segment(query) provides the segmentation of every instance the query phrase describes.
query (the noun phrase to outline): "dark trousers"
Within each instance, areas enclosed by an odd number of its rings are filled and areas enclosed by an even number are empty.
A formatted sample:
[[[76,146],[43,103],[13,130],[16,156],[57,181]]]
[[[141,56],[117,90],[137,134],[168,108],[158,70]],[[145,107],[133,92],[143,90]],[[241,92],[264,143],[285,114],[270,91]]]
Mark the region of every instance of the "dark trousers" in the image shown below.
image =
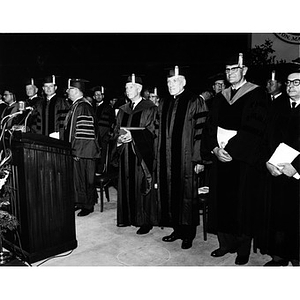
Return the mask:
[[[237,249],[237,254],[241,256],[248,256],[250,255],[251,247],[251,242],[252,238],[243,234],[244,235],[239,235],[227,233],[219,232],[217,233],[219,244],[219,248],[223,250]]]
[[[95,203],[97,199],[97,193],[95,185],[95,166],[96,168],[95,160],[91,159],[86,159],[80,158],[79,161],[74,161],[74,174],[75,196],[75,204],[80,208],[93,209]]]
[[[197,226],[189,225],[178,225],[173,227],[174,233],[183,240],[184,239],[188,239],[192,240],[195,238],[196,234]]]

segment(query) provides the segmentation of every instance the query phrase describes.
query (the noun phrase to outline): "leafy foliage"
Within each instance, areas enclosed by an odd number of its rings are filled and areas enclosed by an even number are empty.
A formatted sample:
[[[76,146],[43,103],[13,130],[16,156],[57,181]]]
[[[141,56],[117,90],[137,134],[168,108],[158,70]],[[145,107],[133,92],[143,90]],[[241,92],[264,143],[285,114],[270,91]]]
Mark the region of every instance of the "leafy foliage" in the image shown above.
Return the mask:
[[[262,66],[272,64],[276,63],[275,62],[276,55],[272,55],[276,51],[271,47],[273,46],[273,42],[269,39],[267,39],[264,44],[260,45],[255,45],[255,47],[251,49],[250,54],[251,60],[251,64],[253,65]]]
[[[11,215],[5,208],[9,206],[10,205],[11,189],[11,188],[8,183],[8,179],[11,173],[11,168],[10,164],[5,164],[0,170],[0,238],[2,237],[3,233],[7,231],[8,230],[13,230],[18,226],[18,222],[15,216]]]

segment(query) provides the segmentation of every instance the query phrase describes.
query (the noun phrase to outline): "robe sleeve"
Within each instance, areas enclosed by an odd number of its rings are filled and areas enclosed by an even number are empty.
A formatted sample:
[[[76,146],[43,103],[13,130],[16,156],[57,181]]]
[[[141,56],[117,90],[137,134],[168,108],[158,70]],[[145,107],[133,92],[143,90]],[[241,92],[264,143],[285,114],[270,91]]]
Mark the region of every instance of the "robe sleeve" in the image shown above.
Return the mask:
[[[205,102],[202,98],[198,98],[193,102],[192,106],[193,122],[194,137],[193,135],[193,147],[192,160],[195,164],[198,163],[203,163],[200,150],[203,134],[203,130],[208,113],[208,109]]]

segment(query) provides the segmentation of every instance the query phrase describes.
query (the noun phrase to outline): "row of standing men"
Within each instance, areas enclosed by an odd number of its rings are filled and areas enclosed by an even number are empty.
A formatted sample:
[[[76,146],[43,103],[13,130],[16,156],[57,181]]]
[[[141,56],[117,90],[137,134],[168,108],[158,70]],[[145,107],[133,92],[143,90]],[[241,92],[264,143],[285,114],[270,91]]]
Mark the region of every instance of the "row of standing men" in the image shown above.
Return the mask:
[[[191,248],[200,221],[197,200],[196,173],[204,172],[211,165],[209,181],[210,190],[209,213],[209,231],[217,235],[220,247],[211,253],[214,258],[230,253],[237,253],[235,264],[246,265],[249,259],[252,238],[261,252],[273,256],[269,265],[287,265],[291,260],[294,265],[299,264],[299,181],[294,178],[299,170],[299,157],[292,162],[275,167],[266,162],[280,142],[284,142],[299,151],[299,133],[300,69],[290,71],[287,78],[286,93],[272,102],[268,101],[265,89],[246,80],[247,67],[241,55],[226,63],[225,76],[230,86],[216,95],[209,106],[203,97],[198,97],[186,89],[186,79],[177,66],[170,71],[167,81],[170,96],[161,99],[158,106],[151,101],[141,96],[143,85],[141,78],[133,74],[126,79],[125,91],[129,102],[120,107],[115,121],[113,107],[109,113],[111,119],[96,118],[92,103],[85,96],[85,81],[76,79],[69,80],[67,89],[68,99],[57,99],[51,102],[48,93],[55,97],[56,84],[52,75],[45,80],[43,89],[48,99],[37,99],[27,105],[34,107],[27,125],[32,132],[58,137],[71,142],[74,161],[75,205],[81,209],[78,216],[85,216],[93,212],[96,200],[95,173],[103,171],[96,168],[103,152],[104,142],[113,141],[118,159],[119,173],[117,215],[117,226],[139,226],[137,234],[146,234],[155,226],[173,227],[172,234],[163,238],[164,243],[182,239],[182,250]],[[220,128],[236,134],[220,146],[217,133]],[[108,123],[106,139],[99,138],[99,121]],[[297,105],[295,110],[290,107],[294,101]],[[3,96],[10,97],[8,89]]]
[[[157,108],[150,102],[141,98],[142,84],[141,79],[129,77],[126,86],[126,93],[133,106],[128,104],[120,108],[115,129],[115,134],[120,155],[119,174],[117,226],[133,225],[139,227],[137,234],[146,234],[155,226],[173,227],[172,234],[161,239],[165,242],[172,242],[178,239],[182,240],[181,249],[188,249],[192,247],[199,221],[199,214],[197,200],[197,186],[195,174],[210,168],[209,181],[210,193],[208,215],[209,231],[217,235],[220,247],[212,252],[211,256],[220,257],[230,253],[236,253],[235,265],[244,265],[248,263],[252,245],[263,254],[268,254],[273,258],[265,265],[274,266],[299,265],[299,185],[300,157],[291,160],[287,157],[281,157],[281,161],[274,165],[267,162],[281,142],[299,152],[300,148],[299,122],[300,102],[300,72],[299,65],[294,65],[283,74],[284,80],[270,74],[266,89],[246,80],[248,68],[241,54],[226,62],[225,76],[229,86],[212,99],[209,110],[204,98],[196,96],[186,89],[186,80],[177,67],[171,71],[167,79],[169,97],[161,99]]]

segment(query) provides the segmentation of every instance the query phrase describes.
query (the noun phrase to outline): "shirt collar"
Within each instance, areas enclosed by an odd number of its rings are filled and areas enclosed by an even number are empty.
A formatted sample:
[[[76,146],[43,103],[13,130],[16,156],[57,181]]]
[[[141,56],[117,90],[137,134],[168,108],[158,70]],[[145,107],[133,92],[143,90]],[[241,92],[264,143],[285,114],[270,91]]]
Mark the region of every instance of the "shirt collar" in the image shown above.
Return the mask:
[[[174,98],[174,99],[185,91],[184,90],[183,88],[179,93],[173,96]]]
[[[275,99],[279,97],[281,94],[282,96],[282,92],[279,93],[275,95],[273,95],[274,100]]]
[[[240,83],[233,88],[233,86],[230,87],[234,90],[237,90],[245,84],[247,83],[247,80],[244,80],[244,81]]]
[[[133,102],[133,109],[136,107],[138,103],[142,101],[142,97],[139,98],[139,99]]]
[[[294,101],[290,99],[290,105],[292,108],[292,103],[295,102],[296,102],[296,106],[294,107],[296,107],[300,104],[300,100]]]
[[[49,97],[49,99],[47,96],[47,100],[51,100],[56,94],[55,92],[54,94]]]

